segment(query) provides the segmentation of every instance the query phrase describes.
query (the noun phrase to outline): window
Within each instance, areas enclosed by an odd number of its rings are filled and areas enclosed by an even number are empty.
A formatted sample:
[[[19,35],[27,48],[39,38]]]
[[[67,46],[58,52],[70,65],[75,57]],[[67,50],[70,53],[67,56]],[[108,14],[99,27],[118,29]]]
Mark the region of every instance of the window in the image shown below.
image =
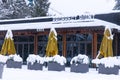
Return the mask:
[[[46,35],[41,35],[39,36],[38,37],[38,55],[43,56],[41,57],[45,56],[46,52],[46,48],[48,40],[48,36]]]
[[[78,55],[79,54],[85,54],[89,56],[90,57],[91,57],[92,49],[92,34],[71,34],[67,35],[67,40],[66,38],[67,42],[67,57],[71,57],[71,58]]]
[[[26,62],[26,60],[29,54],[33,54],[34,50],[34,36],[14,36],[14,38],[13,38],[15,43],[16,53],[20,55],[23,59],[24,62]]]

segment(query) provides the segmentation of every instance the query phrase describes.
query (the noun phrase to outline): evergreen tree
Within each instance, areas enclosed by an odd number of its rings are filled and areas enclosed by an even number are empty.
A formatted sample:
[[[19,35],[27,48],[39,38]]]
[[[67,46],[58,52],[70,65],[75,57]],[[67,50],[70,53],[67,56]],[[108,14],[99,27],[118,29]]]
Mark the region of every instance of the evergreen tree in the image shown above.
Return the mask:
[[[120,10],[120,0],[115,0],[116,2],[116,6],[115,4],[114,10]]]
[[[34,4],[32,16],[34,17],[45,16],[47,15],[48,10],[50,3],[48,0],[34,0]]]
[[[15,19],[19,18],[32,17],[46,16],[47,14],[50,3],[49,4],[48,0],[27,0],[28,1],[30,1],[30,4],[26,4],[26,1],[26,0],[2,0],[1,2],[0,0],[0,19]]]
[[[1,15],[0,13],[0,19],[13,19],[20,18],[24,18],[30,15],[30,11],[27,5],[26,4],[25,0],[7,0],[5,1],[3,0],[1,4],[0,2],[1,7],[0,5],[0,11]]]

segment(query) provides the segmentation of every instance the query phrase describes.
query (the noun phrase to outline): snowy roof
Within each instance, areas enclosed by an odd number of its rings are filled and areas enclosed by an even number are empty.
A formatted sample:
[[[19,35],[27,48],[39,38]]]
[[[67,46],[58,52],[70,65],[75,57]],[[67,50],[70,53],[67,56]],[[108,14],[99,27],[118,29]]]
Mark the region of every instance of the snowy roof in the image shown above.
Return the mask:
[[[108,11],[107,9],[107,11],[96,13],[93,14],[106,14],[115,13],[119,13],[120,11],[120,10],[110,10]]]
[[[36,22],[25,23],[25,22],[16,23],[13,21],[20,21],[18,20],[23,21],[21,20],[27,21],[27,20],[29,21],[34,20],[34,18],[21,19],[9,20],[0,21],[0,22],[4,22],[8,21],[7,22],[11,21],[14,23],[12,24],[13,23],[7,24],[0,24],[0,31],[5,30],[11,29],[12,30],[21,30],[36,29],[41,30],[46,29],[50,29],[51,27],[58,28],[63,28],[78,27],[87,27],[102,26],[109,26],[111,28],[115,28],[119,30],[120,30],[120,26],[116,24],[101,20],[92,18],[90,19],[74,19],[69,17],[61,20],[56,21],[58,20],[54,21],[55,20],[51,21],[51,20],[43,22],[41,21],[40,23],[39,20]],[[35,18],[35,19],[39,19],[40,18]],[[51,19],[50,16],[49,19]],[[45,19],[43,18],[42,18],[40,19]],[[45,18],[47,18],[46,16]]]

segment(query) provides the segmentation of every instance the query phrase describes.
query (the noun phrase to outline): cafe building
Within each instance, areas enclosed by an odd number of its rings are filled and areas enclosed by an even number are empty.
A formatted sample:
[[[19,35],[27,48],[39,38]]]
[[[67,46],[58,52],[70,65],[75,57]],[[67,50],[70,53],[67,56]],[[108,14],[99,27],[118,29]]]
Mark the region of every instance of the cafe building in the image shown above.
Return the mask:
[[[106,26],[111,28],[113,35],[114,33],[113,46],[113,50],[114,56],[119,56],[120,50],[120,41],[119,24],[114,23],[100,19],[99,18],[98,16],[89,14],[85,14],[81,15],[66,17],[43,17],[33,18],[21,19],[5,20],[1,20],[0,23],[0,50],[4,41],[5,36],[8,29],[11,29],[13,33],[13,37],[15,45],[16,50],[16,54],[19,54],[23,59],[24,63],[26,62],[26,58],[27,58],[29,54],[36,54],[41,56],[45,56],[46,51],[46,47],[50,30],[52,27],[55,28],[56,32],[57,32],[58,48],[59,51],[58,52],[59,55],[65,56],[68,62],[70,61],[72,57],[76,56],[79,54],[84,54],[88,56],[89,56],[90,59],[94,59],[98,53],[102,38],[104,34],[104,30]]]

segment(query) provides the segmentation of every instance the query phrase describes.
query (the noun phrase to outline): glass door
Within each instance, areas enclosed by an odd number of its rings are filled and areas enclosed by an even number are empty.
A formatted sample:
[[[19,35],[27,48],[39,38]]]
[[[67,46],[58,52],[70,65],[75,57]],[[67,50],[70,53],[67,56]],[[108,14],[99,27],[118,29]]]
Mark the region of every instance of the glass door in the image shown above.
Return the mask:
[[[23,59],[23,63],[26,63],[26,60],[29,54],[28,49],[29,51],[28,46],[28,44],[18,44],[17,47],[18,45],[17,50],[17,54],[21,56],[20,57],[24,58]]]

